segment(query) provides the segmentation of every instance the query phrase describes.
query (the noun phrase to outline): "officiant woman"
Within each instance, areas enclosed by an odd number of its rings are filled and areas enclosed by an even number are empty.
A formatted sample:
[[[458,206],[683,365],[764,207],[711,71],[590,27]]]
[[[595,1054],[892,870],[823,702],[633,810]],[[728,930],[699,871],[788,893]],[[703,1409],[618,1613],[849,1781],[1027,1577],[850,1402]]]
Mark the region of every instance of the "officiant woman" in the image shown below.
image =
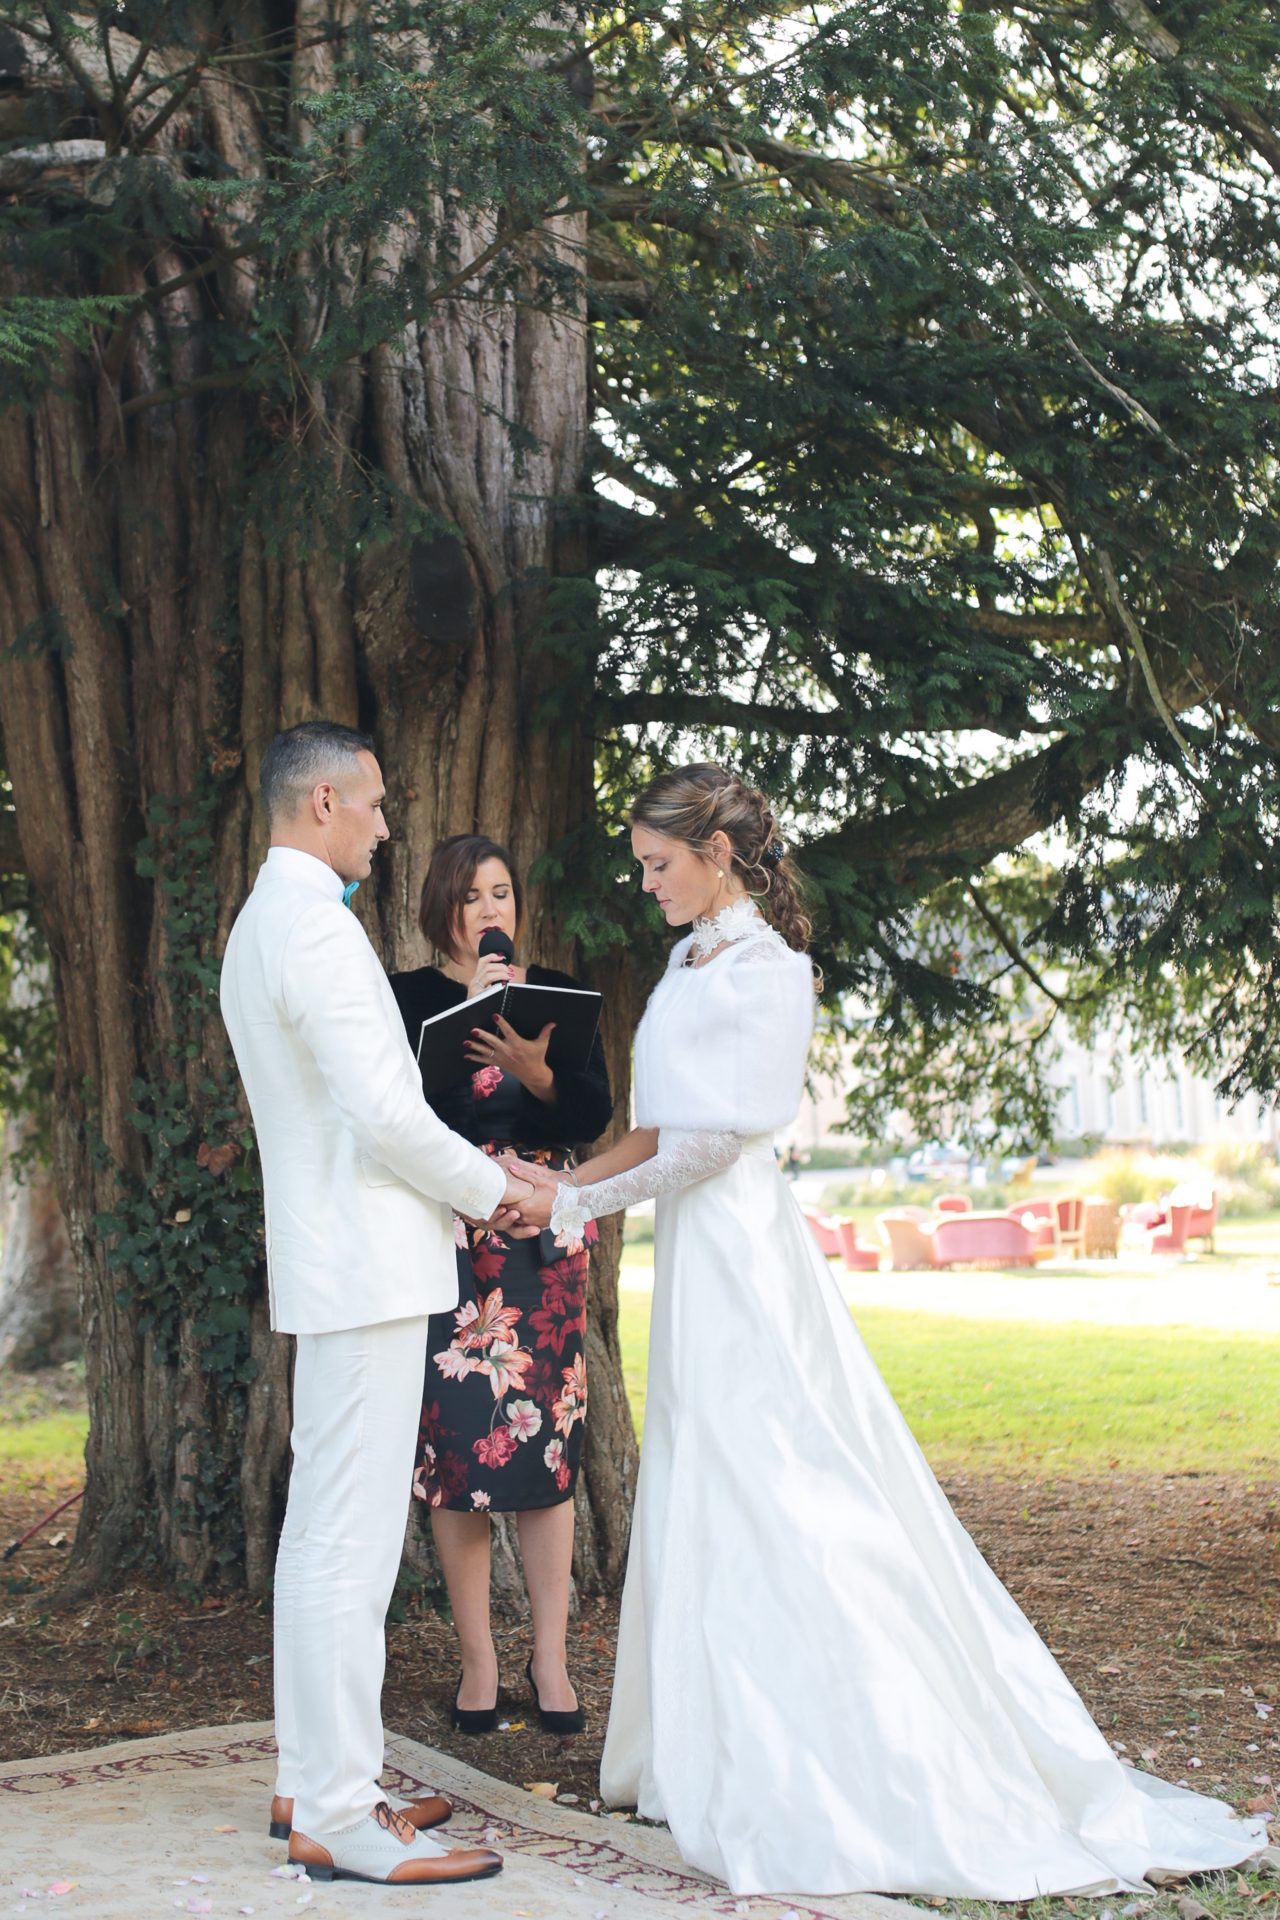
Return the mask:
[[[453,1713],[455,1727],[475,1734],[496,1730],[499,1677],[489,1618],[490,1513],[514,1512],[532,1615],[533,1651],[526,1673],[543,1728],[560,1733],[580,1731],[584,1723],[565,1665],[575,1496],[587,1401],[584,1349],[588,1255],[586,1244],[559,1249],[548,1232],[520,1239],[455,1220],[460,1286],[458,1310],[431,1318],[415,1494],[427,1503],[459,1641],[462,1667]],[[434,962],[390,980],[415,1051],[423,1021],[509,978],[539,985],[577,986],[568,974],[478,953],[485,930],[500,929],[518,947],[523,922],[523,886],[506,848],[479,835],[456,835],[436,847],[423,886],[418,921]],[[504,1022],[498,1032],[475,1035],[470,1077],[430,1099],[442,1120],[488,1153],[516,1153],[556,1168],[571,1164],[573,1148],[594,1141],[610,1120],[612,1101],[599,1035],[583,1072],[552,1072],[546,1060],[551,1029],[524,1041]]]

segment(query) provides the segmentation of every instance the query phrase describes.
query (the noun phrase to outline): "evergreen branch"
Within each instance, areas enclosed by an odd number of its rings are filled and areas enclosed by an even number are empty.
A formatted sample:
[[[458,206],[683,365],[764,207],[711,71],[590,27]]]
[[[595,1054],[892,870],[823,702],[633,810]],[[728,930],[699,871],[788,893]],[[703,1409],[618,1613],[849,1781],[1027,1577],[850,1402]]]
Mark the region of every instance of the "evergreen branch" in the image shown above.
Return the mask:
[[[212,59],[216,57],[217,44],[227,25],[233,0],[224,0],[224,4],[219,6],[204,36],[204,44],[194,61],[188,66],[167,100],[160,106],[147,124],[132,137],[131,146],[138,152],[149,146],[200,85]]]
[[[1065,998],[1054,991],[1039,971],[1024,955],[1013,936],[982,896],[972,881],[966,883],[965,891],[979,914],[1013,964],[1061,1011],[1074,1004],[1080,1004],[1079,1000]]]
[[[1181,461],[1188,458],[1144,405],[1132,395],[1112,381],[1093,363],[1078,345],[1066,324],[1054,312],[1047,298],[1034,284],[1015,259],[1011,264],[1016,278],[1023,289],[1050,319],[1055,321],[1071,356],[1106,393],[1129,414],[1165,443]]]
[[[850,732],[850,716],[843,712],[735,701],[713,695],[636,691],[604,696],[599,711],[611,720],[626,725],[656,724],[773,733],[789,738],[848,739]]]
[[[937,873],[978,867],[1065,819],[1124,762],[1137,740],[1131,724],[1126,734],[1116,733],[1114,749],[1106,753],[1083,741],[1062,739],[957,791],[946,792],[923,807],[905,806],[874,820],[853,820],[807,843],[799,855],[801,867],[833,861],[847,867],[891,867],[905,880],[911,867],[920,869],[919,880],[927,887]],[[1091,739],[1098,739],[1101,715],[1091,730]]]
[[[826,192],[862,205],[885,217],[901,217],[906,196],[874,169],[769,136],[727,127],[707,118],[701,111],[673,109],[672,118],[677,135],[689,146],[722,153],[727,140],[783,178],[809,180]],[[613,122],[629,132],[651,133],[651,123],[623,121]]]
[[[1190,747],[1167,702],[1156,675],[1139,625],[1125,602],[1110,555],[1103,549],[1095,547],[1094,551],[1106,598],[1118,617],[1131,647],[1139,662],[1153,707],[1186,761],[1194,765]]]
[[[227,370],[198,376],[183,384],[136,395],[121,404],[119,412],[122,419],[157,406],[175,404],[205,392],[233,389],[245,385],[256,369],[255,364],[236,370]]]
[[[84,92],[96,112],[109,119],[109,100],[103,96],[89,71],[73,48],[62,7],[47,4],[42,11],[49,28],[50,41],[63,63]]]
[[[625,16],[596,38],[548,67],[546,71],[555,74],[568,73],[581,63],[589,60],[603,49],[638,25],[661,19],[664,8],[660,5],[655,7],[646,7]]]
[[[1250,107],[1233,98],[1221,81],[1198,61],[1187,60],[1185,69],[1200,82],[1207,96],[1226,122],[1248,142],[1276,173],[1280,176],[1280,135]],[[1180,59],[1183,44],[1154,17],[1142,0],[1105,0],[1106,5],[1148,55],[1160,65]]]
[[[825,605],[833,573],[839,580],[839,600],[820,619],[820,652],[809,663],[842,700],[849,691],[837,677],[823,674],[833,647],[845,646],[875,656],[875,635],[851,620],[847,610],[863,592],[874,592],[881,601],[893,590],[884,577],[850,568],[837,557],[820,560],[800,560],[755,529],[740,524],[721,553],[720,564],[743,578],[766,577],[784,580],[801,605],[809,606],[817,594]],[[593,504],[595,565],[643,568],[671,546],[674,534],[694,522],[692,511],[677,515],[674,491],[648,479],[597,439],[594,448],[600,467],[657,508],[654,514],[641,514],[601,495]],[[1108,641],[1112,628],[1104,618],[1079,611],[1017,611],[948,602],[942,611],[959,632],[1000,640],[1030,651],[1035,644],[1057,649],[1070,641],[1098,648]],[[962,724],[989,724],[975,714]],[[1028,716],[1025,729],[1035,730]]]

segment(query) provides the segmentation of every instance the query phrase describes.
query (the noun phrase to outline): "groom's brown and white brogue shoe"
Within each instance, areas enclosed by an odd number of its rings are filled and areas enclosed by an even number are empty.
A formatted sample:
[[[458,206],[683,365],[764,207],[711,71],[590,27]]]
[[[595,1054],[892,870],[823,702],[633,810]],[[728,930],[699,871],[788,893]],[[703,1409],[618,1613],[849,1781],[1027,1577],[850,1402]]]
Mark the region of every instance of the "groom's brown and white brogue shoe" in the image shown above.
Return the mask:
[[[289,1838],[289,1864],[302,1866],[313,1881],[351,1880],[390,1885],[430,1885],[463,1882],[491,1877],[502,1870],[502,1856],[489,1849],[448,1849],[412,1826],[406,1817],[383,1800],[363,1819],[318,1843],[294,1828]]]
[[[404,1814],[416,1831],[427,1831],[448,1822],[453,1810],[452,1802],[443,1795],[433,1794],[410,1801],[405,1801],[395,1796],[387,1796],[388,1802],[394,1811]],[[294,1802],[291,1798],[275,1794],[271,1803],[269,1833],[271,1838],[287,1841],[291,1832]]]

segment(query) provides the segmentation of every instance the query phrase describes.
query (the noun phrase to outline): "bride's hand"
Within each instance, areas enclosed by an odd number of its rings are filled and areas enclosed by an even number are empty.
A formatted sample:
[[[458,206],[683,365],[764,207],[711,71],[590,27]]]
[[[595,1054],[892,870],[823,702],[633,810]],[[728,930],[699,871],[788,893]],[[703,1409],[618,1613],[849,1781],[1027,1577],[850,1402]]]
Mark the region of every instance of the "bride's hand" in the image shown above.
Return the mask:
[[[564,1173],[538,1162],[528,1162],[511,1155],[500,1156],[500,1163],[510,1177],[527,1182],[536,1189],[545,1187],[554,1192],[556,1186],[569,1177]]]

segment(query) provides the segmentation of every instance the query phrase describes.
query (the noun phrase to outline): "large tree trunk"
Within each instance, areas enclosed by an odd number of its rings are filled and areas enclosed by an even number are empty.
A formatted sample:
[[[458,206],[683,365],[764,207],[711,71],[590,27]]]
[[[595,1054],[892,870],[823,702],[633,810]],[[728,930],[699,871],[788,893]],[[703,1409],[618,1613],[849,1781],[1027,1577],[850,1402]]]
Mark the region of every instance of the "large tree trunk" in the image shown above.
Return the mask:
[[[87,1493],[75,1562],[86,1581],[104,1579],[141,1549],[194,1582],[241,1565],[252,1588],[266,1584],[287,1468],[289,1343],[271,1336],[249,1226],[235,1227],[245,1169],[214,985],[221,947],[266,845],[256,786],[263,749],[278,727],[316,714],[372,726],[385,773],[393,838],[358,906],[388,968],[424,960],[413,914],[429,852],[442,834],[473,827],[508,841],[523,868],[585,820],[592,805],[591,741],[580,729],[540,730],[532,718],[555,680],[555,656],[533,649],[545,579],[578,563],[556,505],[578,487],[587,423],[587,345],[583,315],[501,297],[449,306],[305,391],[290,419],[266,421],[235,391],[150,405],[157,391],[199,375],[202,301],[247,317],[255,299],[254,264],[244,260],[179,291],[122,337],[118,354],[67,360],[59,388],[0,424],[0,710],[23,851],[52,956],[60,1035],[55,1156],[82,1285],[91,1424]],[[616,1240],[595,1261],[591,1420],[580,1504],[579,1576],[591,1586],[616,1581],[625,1550],[635,1450],[621,1384],[616,1329]],[[326,468],[338,499],[356,464],[383,470],[403,496],[438,517],[440,536],[358,546],[300,510],[287,532],[244,507],[268,472],[286,488],[303,461]],[[209,84],[204,131],[233,171],[253,171],[267,146],[250,90]],[[549,964],[573,964],[552,888],[533,887],[527,950]],[[314,322],[343,295],[335,256],[298,263],[316,289]],[[178,255],[117,264],[122,288],[181,275]],[[627,1099],[624,996],[613,1010],[613,1058],[620,1114]],[[62,623],[54,645],[11,645],[53,608]],[[294,62],[300,89],[324,85],[324,52]],[[549,235],[564,250],[582,244],[576,216]],[[388,234],[381,259],[417,244],[409,228]],[[514,420],[532,437],[518,456],[507,425]]]

